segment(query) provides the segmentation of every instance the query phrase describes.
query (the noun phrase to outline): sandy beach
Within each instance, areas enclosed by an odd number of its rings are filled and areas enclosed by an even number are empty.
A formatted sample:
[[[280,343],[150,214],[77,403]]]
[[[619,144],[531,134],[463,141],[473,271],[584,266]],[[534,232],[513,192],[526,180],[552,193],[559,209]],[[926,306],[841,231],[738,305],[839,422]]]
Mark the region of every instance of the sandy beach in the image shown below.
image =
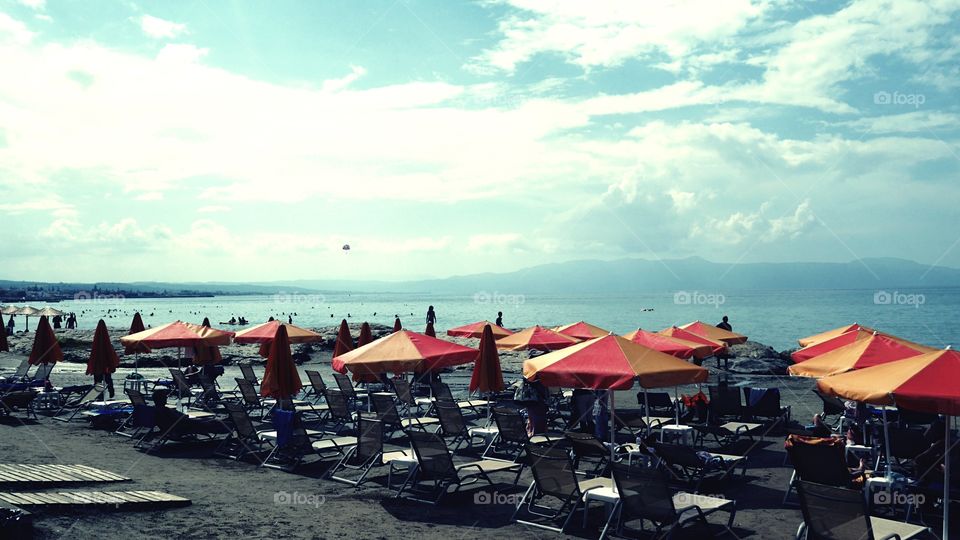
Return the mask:
[[[360,488],[320,478],[335,461],[310,458],[293,473],[212,456],[212,445],[168,445],[150,456],[133,448],[132,440],[92,428],[84,421],[60,423],[41,415],[38,421],[22,421],[22,415],[0,424],[0,463],[54,463],[91,465],[133,478],[133,482],[102,489],[156,489],[192,499],[191,507],[157,511],[38,513],[35,517],[36,538],[130,538],[193,537],[390,538],[480,538],[487,537],[554,538],[559,535],[510,522],[512,505],[533,478],[527,469],[515,488],[510,474],[495,476],[496,485],[477,484],[450,495],[437,507],[394,498],[395,491],[386,489],[386,467]],[[738,477],[717,487],[704,485],[700,492],[718,494],[738,501],[734,531],[739,538],[792,538],[802,518],[797,507],[780,505],[792,468],[784,463],[783,436],[779,430],[753,443],[745,442],[744,450],[749,450],[749,464],[745,478]],[[784,403],[792,407],[793,418],[805,423],[821,406],[810,391],[812,380],[768,375],[740,375],[725,373],[731,384],[780,387]],[[93,382],[83,374],[84,364],[63,362],[54,369],[51,380],[58,386]],[[592,505],[587,528],[581,528],[578,516],[568,533],[575,538],[596,538],[605,516],[602,505]],[[315,369],[328,374],[330,350],[320,349],[298,369]],[[23,356],[22,336],[12,338],[13,353],[0,353],[0,367],[14,367]],[[456,394],[465,394],[470,372],[462,369],[444,377]],[[511,353],[502,355],[506,381],[516,380],[521,356]],[[257,355],[253,346],[225,348],[224,356],[232,359]],[[616,393],[617,406],[636,407],[636,390]],[[85,334],[63,332],[60,340],[81,348]],[[234,365],[226,366],[222,384],[241,374]],[[141,368],[147,378],[163,376],[163,368]],[[119,389],[130,368],[122,367],[114,377]],[[710,359],[711,384],[716,381],[719,373]],[[126,332],[114,328],[114,338]]]

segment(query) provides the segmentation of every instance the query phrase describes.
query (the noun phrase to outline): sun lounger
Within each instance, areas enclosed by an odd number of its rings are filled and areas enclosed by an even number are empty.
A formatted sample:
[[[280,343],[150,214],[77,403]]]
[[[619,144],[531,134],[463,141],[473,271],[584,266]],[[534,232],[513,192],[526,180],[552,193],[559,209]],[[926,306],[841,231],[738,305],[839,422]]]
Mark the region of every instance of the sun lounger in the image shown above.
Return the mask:
[[[339,462],[325,474],[329,478],[356,486],[364,482],[367,476],[374,467],[386,466],[395,460],[413,458],[413,452],[408,450],[384,452],[383,443],[382,423],[378,420],[361,417],[358,421],[358,434],[357,443],[348,449]],[[350,478],[336,474],[345,470],[357,471],[360,475]],[[392,466],[389,474],[392,476]]]
[[[837,438],[806,437],[798,435],[788,435],[785,445],[788,456],[794,468],[783,502],[785,504],[796,483],[801,480],[825,485],[850,488],[861,485],[865,479],[865,472],[853,471],[847,466],[845,442]]]
[[[455,400],[449,387],[446,383],[435,381],[431,383],[431,387],[434,401],[439,400],[446,400],[455,403],[460,409],[469,409],[478,416],[482,415],[478,408],[490,405],[488,401],[480,399],[468,400]]]
[[[439,418],[439,428],[437,433],[445,439],[452,438],[449,446],[455,451],[459,449],[460,444],[466,443],[466,448],[472,448],[474,439],[480,438],[482,446],[484,440],[482,435],[476,434],[467,423],[462,414],[462,410],[455,402],[439,399],[435,404],[435,409]]]
[[[396,432],[411,428],[416,428],[425,430],[427,426],[434,425],[438,425],[440,421],[438,418],[426,417],[401,418],[398,411],[392,394],[384,393],[371,393],[370,397],[378,419],[383,423],[384,433],[391,435]]]
[[[862,491],[814,483],[801,480],[796,487],[804,520],[798,529],[796,538],[810,540],[884,540],[894,538],[898,540],[907,540],[929,531],[927,527],[870,516]]]
[[[16,391],[9,392],[0,396],[0,417],[9,416],[18,411],[24,411],[28,417],[33,416],[35,420],[38,417],[33,409],[32,404],[38,393],[29,390]]]
[[[576,470],[580,470],[581,465],[588,464],[592,465],[589,471],[585,471],[586,476],[601,476],[606,472],[606,468],[609,462],[610,453],[610,449],[606,446],[592,434],[576,432],[565,432],[565,439],[570,445],[574,455],[574,459],[573,463]]]
[[[103,396],[105,389],[104,383],[96,383],[89,391],[75,399],[64,402],[60,409],[53,415],[52,419],[68,422],[72,420],[79,414],[89,407],[108,408],[129,405],[129,402],[124,400],[117,400],[99,401]],[[68,412],[69,416],[60,416],[64,411]]]
[[[699,452],[689,446],[663,443],[654,443],[654,449],[657,456],[661,459],[665,469],[677,481],[698,492],[702,483],[706,480],[723,481],[733,475],[736,468],[740,467],[745,477],[747,457],[743,456],[708,452]]]
[[[691,424],[696,433],[695,438],[695,445],[702,447],[705,441],[709,437],[721,448],[727,448],[736,443],[744,436],[748,437],[752,442],[753,438],[752,433],[763,426],[760,424],[740,422],[728,422],[722,425],[696,424]]]
[[[536,444],[550,442],[566,444],[563,434],[544,434],[529,436],[526,429],[526,423],[522,416],[517,410],[503,407],[493,407],[493,417],[497,427],[497,435],[490,443],[483,453],[483,457],[487,458],[493,454],[505,455],[515,462],[522,462],[521,458],[525,453],[527,445],[531,443]]]

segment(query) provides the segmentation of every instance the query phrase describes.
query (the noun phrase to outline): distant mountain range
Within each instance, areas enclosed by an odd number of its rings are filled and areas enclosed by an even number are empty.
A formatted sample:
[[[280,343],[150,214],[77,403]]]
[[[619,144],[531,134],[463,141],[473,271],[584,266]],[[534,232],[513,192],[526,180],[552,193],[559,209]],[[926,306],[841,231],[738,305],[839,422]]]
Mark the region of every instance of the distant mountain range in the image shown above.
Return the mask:
[[[101,291],[122,290],[150,294],[175,296],[185,291],[212,294],[264,294],[320,291],[381,292],[416,292],[470,294],[480,291],[529,294],[618,293],[688,289],[698,290],[791,289],[852,289],[960,287],[960,269],[924,265],[908,260],[889,258],[862,259],[844,263],[751,263],[731,264],[711,262],[698,257],[680,259],[654,260],[632,258],[609,261],[586,260],[540,265],[508,273],[486,273],[425,280],[399,281],[303,280],[248,283],[202,282],[176,283],[152,282],[77,284],[49,284],[21,281],[0,281],[0,289],[39,287],[64,291],[97,289]]]

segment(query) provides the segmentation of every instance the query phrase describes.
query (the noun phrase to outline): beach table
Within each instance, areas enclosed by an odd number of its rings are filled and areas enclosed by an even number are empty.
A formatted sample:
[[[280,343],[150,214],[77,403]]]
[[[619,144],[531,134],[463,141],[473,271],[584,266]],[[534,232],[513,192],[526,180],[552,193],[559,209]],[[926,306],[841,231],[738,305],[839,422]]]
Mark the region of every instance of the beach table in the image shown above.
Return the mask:
[[[732,421],[724,424],[720,427],[728,430],[738,435],[745,434],[752,440],[753,440],[752,432],[762,427],[762,424],[754,423],[738,422]]]
[[[665,442],[665,439],[680,441],[680,444],[687,445],[692,445],[695,438],[694,432],[694,428],[690,426],[677,424],[666,424],[661,426],[660,437],[660,442]]]
[[[278,436],[277,430],[268,431],[260,432],[259,435],[262,439],[272,440],[276,440]],[[320,437],[324,435],[323,431],[314,430],[306,429],[305,431],[308,437],[311,438]]]

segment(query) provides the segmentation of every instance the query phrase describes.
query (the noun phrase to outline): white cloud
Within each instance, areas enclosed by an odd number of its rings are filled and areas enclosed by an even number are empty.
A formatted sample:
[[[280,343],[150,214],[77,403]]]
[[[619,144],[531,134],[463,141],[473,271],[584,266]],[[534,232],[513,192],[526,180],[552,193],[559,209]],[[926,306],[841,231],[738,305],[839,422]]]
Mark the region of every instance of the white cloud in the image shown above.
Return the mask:
[[[678,213],[683,213],[693,208],[696,203],[695,199],[696,199],[695,193],[692,192],[682,191],[675,189],[671,189],[667,191],[667,195],[671,198],[674,210]]]
[[[0,12],[0,46],[6,42],[21,45],[27,44],[34,38],[34,33],[23,23],[15,19],[4,13]]]
[[[846,126],[857,130],[873,134],[906,133],[926,133],[943,130],[955,130],[960,123],[960,114],[937,111],[912,111],[912,112],[873,117],[865,117],[855,120],[838,123],[838,125]]]
[[[185,33],[187,29],[185,24],[170,21],[149,15],[142,15],[138,20],[140,27],[144,34],[152,38],[174,38]]]
[[[41,10],[45,9],[46,5],[46,0],[17,0],[22,5],[28,7],[35,10]]]
[[[134,197],[135,200],[142,201],[158,201],[163,200],[164,197],[162,192],[152,191],[148,191],[150,192],[145,192]]]
[[[157,62],[178,63],[194,63],[198,62],[209,53],[209,49],[200,47],[190,44],[167,44],[157,53]]]
[[[206,205],[208,206],[203,206],[197,209],[197,213],[213,213],[226,212],[230,211],[230,207],[221,205]]]

